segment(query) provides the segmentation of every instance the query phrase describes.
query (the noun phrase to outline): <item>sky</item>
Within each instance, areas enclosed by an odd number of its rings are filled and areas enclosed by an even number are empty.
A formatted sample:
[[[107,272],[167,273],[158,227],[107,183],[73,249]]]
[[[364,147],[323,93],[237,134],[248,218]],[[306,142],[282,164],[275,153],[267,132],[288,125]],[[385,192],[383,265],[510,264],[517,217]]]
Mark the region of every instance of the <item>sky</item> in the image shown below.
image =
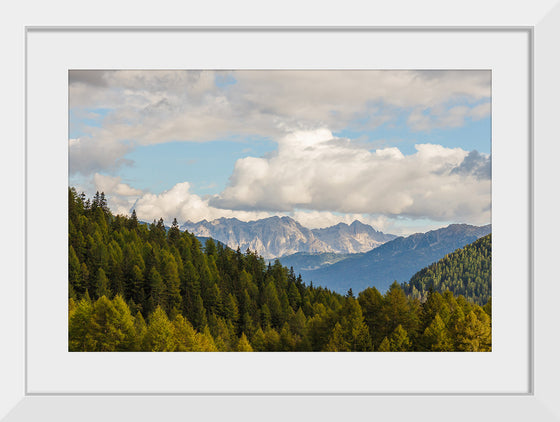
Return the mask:
[[[246,222],[275,215],[292,217],[306,227],[317,228],[359,220],[385,232],[404,235],[446,226],[451,223],[486,224],[491,223],[491,71],[325,70],[190,71],[186,70],[70,70],[69,75],[69,185],[89,195],[104,191],[113,214],[128,214],[135,209],[139,219],[150,222],[161,217],[168,224],[176,217],[179,223],[235,217]]]

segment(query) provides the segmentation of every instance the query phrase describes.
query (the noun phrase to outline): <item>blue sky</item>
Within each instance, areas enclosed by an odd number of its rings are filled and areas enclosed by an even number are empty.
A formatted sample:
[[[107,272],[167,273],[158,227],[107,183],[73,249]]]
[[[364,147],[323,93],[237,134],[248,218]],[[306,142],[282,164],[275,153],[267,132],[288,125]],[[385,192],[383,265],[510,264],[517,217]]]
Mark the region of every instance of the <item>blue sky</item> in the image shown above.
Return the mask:
[[[179,181],[191,181],[193,194],[205,195],[223,191],[232,172],[236,161],[248,155],[257,156],[262,156],[275,150],[275,143],[268,139],[264,138],[247,141],[219,140],[208,142],[181,142],[177,141],[161,144],[138,147],[123,157],[133,161],[133,165],[119,168],[116,175],[142,189],[146,189],[154,193],[160,193],[171,188]]]
[[[380,229],[404,233],[438,227],[453,222],[490,223],[490,187],[489,172],[491,155],[490,72],[338,71],[243,71],[219,72],[162,71],[74,71],[70,73],[69,148],[70,171],[69,184],[89,193],[104,189],[114,212],[127,213],[133,207],[148,220],[159,215],[167,221],[177,216],[179,220],[213,219],[221,216],[254,219],[270,215],[291,215],[306,226],[322,226],[359,219]]]

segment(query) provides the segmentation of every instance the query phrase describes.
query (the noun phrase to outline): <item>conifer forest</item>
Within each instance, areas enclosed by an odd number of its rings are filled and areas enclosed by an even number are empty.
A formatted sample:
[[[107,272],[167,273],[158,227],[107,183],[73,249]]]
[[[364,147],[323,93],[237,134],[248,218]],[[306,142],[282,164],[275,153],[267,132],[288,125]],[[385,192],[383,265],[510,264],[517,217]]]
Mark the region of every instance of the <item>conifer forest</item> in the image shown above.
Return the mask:
[[[212,351],[217,352],[360,351],[364,352],[463,351],[480,352],[491,351],[491,233],[421,270],[406,283],[393,283],[383,295],[373,286],[355,294],[351,289],[342,295],[303,279],[290,268],[283,267],[278,260],[267,263],[256,251],[232,249],[210,238],[202,242],[190,232],[180,230],[176,219],[170,227],[165,227],[163,219],[147,224],[139,221],[135,213],[130,216],[113,215],[102,192],[90,198],[69,187],[68,302],[68,347],[70,351]]]

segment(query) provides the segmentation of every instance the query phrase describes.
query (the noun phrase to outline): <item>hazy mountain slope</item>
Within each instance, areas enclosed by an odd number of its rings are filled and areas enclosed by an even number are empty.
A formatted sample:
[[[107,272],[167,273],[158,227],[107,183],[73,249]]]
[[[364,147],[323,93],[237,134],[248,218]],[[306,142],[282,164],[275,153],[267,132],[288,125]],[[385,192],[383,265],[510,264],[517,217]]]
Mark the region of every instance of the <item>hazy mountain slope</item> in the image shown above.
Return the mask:
[[[483,306],[491,297],[491,233],[447,255],[435,263],[422,269],[413,276],[408,283],[403,283],[403,290],[408,294],[421,299],[426,298],[430,289],[441,293],[447,290],[451,291],[455,296],[462,295],[471,301]]]
[[[326,252],[320,253],[310,253],[300,252],[295,254],[289,255],[279,258],[282,265],[288,268],[293,267],[296,273],[303,271],[315,270],[316,269],[332,265],[354,255],[355,254],[342,254]]]
[[[403,282],[408,280],[419,270],[442,258],[447,254],[470,243],[491,232],[491,225],[479,227],[462,224],[454,224],[445,228],[394,239],[366,253],[354,254],[336,263],[311,270],[293,267],[296,273],[300,272],[306,282],[313,281],[314,284],[324,286],[343,294],[351,287],[355,294],[369,286],[374,286],[383,292],[388,288],[393,281]],[[299,262],[304,262],[301,256]]]

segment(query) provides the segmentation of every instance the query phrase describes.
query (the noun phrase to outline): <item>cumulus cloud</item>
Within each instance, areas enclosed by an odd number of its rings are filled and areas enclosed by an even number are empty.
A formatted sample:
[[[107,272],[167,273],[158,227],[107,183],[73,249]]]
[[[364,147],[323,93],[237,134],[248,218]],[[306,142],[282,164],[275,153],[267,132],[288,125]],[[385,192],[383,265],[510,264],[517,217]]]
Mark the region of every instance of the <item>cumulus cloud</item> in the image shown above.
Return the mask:
[[[94,178],[95,190],[106,192],[110,209],[117,214],[128,214],[135,209],[139,219],[149,222],[162,218],[169,225],[175,217],[181,224],[187,221],[198,222],[202,220],[212,220],[220,218],[236,218],[242,221],[252,221],[277,215],[291,217],[307,228],[320,228],[332,226],[342,222],[348,224],[356,220],[369,224],[378,230],[392,229],[394,233],[399,229],[393,226],[393,221],[385,216],[375,216],[360,214],[340,214],[324,211],[311,211],[297,210],[287,213],[275,213],[219,209],[208,204],[210,198],[204,198],[191,192],[191,185],[187,182],[178,183],[170,189],[159,194],[146,193],[122,183],[120,178],[96,174]]]
[[[468,118],[474,121],[490,116],[490,103],[488,102],[472,107],[460,105],[450,107],[438,106],[432,109],[416,107],[410,114],[407,121],[410,128],[416,131],[427,131],[439,128],[452,128],[464,126]]]
[[[343,222],[349,224],[356,219],[383,231],[402,232],[403,220],[408,218],[411,222],[425,220],[427,225],[433,225],[434,221],[485,224],[490,221],[491,205],[491,156],[477,152],[431,144],[417,144],[415,154],[405,155],[396,147],[369,150],[366,145],[347,139],[335,138],[328,129],[292,133],[280,139],[277,151],[264,157],[246,157],[236,162],[229,184],[219,195],[200,196],[192,192],[189,182],[178,183],[172,188],[159,194],[144,192],[124,182],[118,177],[95,173],[91,183],[95,190],[106,192],[113,213],[127,214],[135,207],[139,218],[148,221],[162,217],[168,224],[175,217],[181,222],[235,217],[243,221],[255,220],[275,215],[291,216],[305,226],[311,228],[327,227]],[[80,139],[69,140],[71,149],[80,144]]]
[[[116,214],[128,214],[138,196],[144,193],[140,190],[134,188],[127,184],[121,182],[121,178],[96,173],[93,178],[93,184],[96,191],[103,192],[105,193],[108,199],[108,204],[111,210]]]
[[[265,108],[280,116],[295,116],[314,122],[322,121],[326,125],[337,130],[338,121],[347,122],[366,111],[377,111],[379,104],[402,108],[420,107],[428,109],[458,101],[469,104],[490,97],[490,71],[383,71],[361,70],[326,71],[303,71],[246,71],[233,73],[238,82],[232,90],[237,93],[253,106],[259,109]]]
[[[80,127],[85,134],[70,152],[70,173],[92,174],[101,169],[107,170],[123,164],[122,157],[136,145],[145,145],[174,141],[208,141],[237,135],[248,136],[258,135],[277,139],[294,130],[313,130],[323,127],[339,130],[350,127],[374,128],[402,113],[409,115],[408,124],[414,130],[428,130],[434,127],[460,127],[467,118],[478,119],[488,116],[490,92],[490,71],[484,71],[284,71],[131,71],[92,71],[69,71],[69,107],[77,116],[98,109],[106,110],[101,127]],[[216,83],[229,78],[233,83],[224,84]]]
[[[122,165],[131,164],[131,161],[122,157],[133,149],[133,144],[115,140],[112,136],[106,137],[101,135],[95,138],[84,137],[69,139],[69,174],[76,174],[89,175],[101,170],[113,170]]]
[[[136,211],[139,218],[147,221],[151,221],[155,219],[163,218],[165,222],[170,222],[173,218],[177,218],[181,222],[190,221],[197,222],[205,219],[212,220],[223,217],[230,218],[236,217],[241,220],[248,221],[269,217],[272,214],[265,212],[237,211],[216,209],[208,204],[208,199],[204,199],[197,195],[190,192],[191,185],[187,182],[183,182],[177,184],[171,189],[159,194],[146,193],[139,198],[133,206]]]
[[[470,110],[469,115],[473,120],[479,120],[484,118],[490,115],[491,111],[491,104],[490,102],[486,102],[476,106]]]
[[[460,165],[453,169],[452,173],[463,175],[472,175],[478,179],[489,180],[491,179],[491,157],[488,155],[479,153],[478,151],[474,150],[468,154]]]
[[[133,188],[127,184],[121,182],[121,178],[98,174],[94,174],[94,182],[96,187],[98,191],[104,191],[105,193],[109,193],[118,195],[123,196],[134,196],[141,195],[142,191],[138,189]]]
[[[229,185],[220,195],[210,199],[209,206],[233,210],[276,212],[292,212],[297,209],[356,214],[378,214],[392,216],[398,215],[444,221],[452,220],[476,223],[489,221],[492,184],[487,177],[481,177],[490,161],[483,157],[459,148],[446,148],[440,145],[426,144],[416,145],[417,153],[405,156],[396,148],[389,148],[372,151],[354,146],[350,140],[334,138],[329,130],[323,129],[309,132],[298,132],[288,135],[280,140],[277,154],[269,157],[247,157],[237,161]]]

